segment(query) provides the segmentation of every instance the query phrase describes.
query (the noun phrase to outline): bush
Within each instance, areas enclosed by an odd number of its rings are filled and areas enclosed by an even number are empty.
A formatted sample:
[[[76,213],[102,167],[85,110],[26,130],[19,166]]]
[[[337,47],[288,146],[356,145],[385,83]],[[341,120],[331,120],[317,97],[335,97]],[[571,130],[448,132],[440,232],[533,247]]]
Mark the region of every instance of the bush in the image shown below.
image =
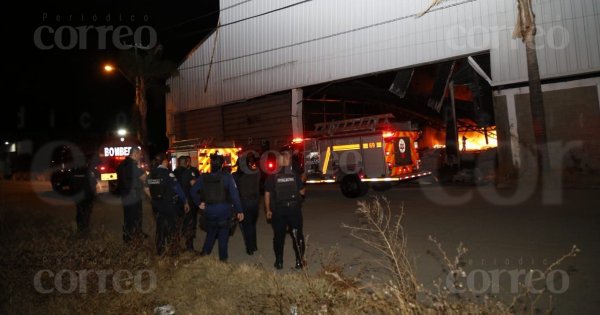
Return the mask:
[[[533,307],[521,308],[515,304],[507,305],[489,297],[475,299],[467,294],[460,296],[452,294],[439,284],[437,292],[429,291],[417,282],[407,251],[407,242],[401,225],[402,213],[395,217],[384,199],[375,199],[367,202],[359,202],[358,214],[364,224],[357,227],[348,227],[351,234],[380,253],[379,265],[390,275],[390,283],[370,283],[362,279],[345,277],[343,267],[338,263],[335,254],[323,252],[322,269],[319,273],[300,272],[281,274],[256,266],[244,264],[225,264],[211,258],[204,258],[188,253],[173,257],[157,257],[150,242],[129,246],[124,245],[119,238],[102,230],[82,236],[72,229],[56,228],[50,222],[42,229],[15,228],[0,219],[0,244],[3,248],[0,263],[3,267],[0,273],[0,290],[5,293],[0,298],[0,314],[152,314],[156,307],[169,304],[174,306],[177,314],[289,314],[296,310],[298,314],[501,314],[529,312]],[[117,279],[114,273],[104,279],[110,284],[115,282],[132,292],[120,293],[109,285],[105,291],[100,290],[102,280],[97,276],[87,276],[85,293],[80,292],[80,287],[69,295],[56,292],[44,294],[36,291],[32,281],[41,270],[49,270],[56,274],[62,270],[125,270],[134,274],[149,269],[153,275],[146,274],[138,279],[130,276]],[[467,252],[460,244],[457,258],[449,260],[438,241],[434,241],[441,251],[450,271],[460,280],[461,270],[458,257]],[[42,276],[41,283],[45,289],[56,286],[56,278]],[[148,292],[132,290],[140,282]],[[58,285],[69,286],[68,278]],[[527,303],[536,303],[537,301],[521,299]]]

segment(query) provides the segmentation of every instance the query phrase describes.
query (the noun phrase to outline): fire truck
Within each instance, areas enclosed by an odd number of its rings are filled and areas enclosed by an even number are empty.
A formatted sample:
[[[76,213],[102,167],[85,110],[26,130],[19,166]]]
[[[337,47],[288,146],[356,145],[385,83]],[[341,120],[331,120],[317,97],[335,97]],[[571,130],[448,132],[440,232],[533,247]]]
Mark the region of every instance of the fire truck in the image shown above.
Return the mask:
[[[211,169],[210,168],[210,156],[214,154],[223,155],[225,163],[224,161],[223,169],[231,173],[235,172],[237,169],[237,165],[238,155],[241,151],[241,148],[231,147],[220,147],[216,148],[200,148],[198,151],[198,168],[201,173],[209,173]]]
[[[190,156],[192,159],[192,166],[197,167],[201,173],[210,173],[210,155],[215,154],[219,154],[223,156],[225,161],[223,169],[234,173],[237,169],[237,164],[238,157],[242,150],[241,148],[235,146],[235,142],[223,142],[217,143],[210,139],[203,140],[197,139],[176,142],[168,152],[170,155],[173,168],[176,167],[177,158],[181,156]]]
[[[430,175],[431,171],[421,171],[419,155],[417,151],[419,138],[421,133],[418,129],[413,128],[410,122],[393,122],[394,115],[389,114],[358,118],[317,124],[310,138],[304,139],[295,139],[291,146],[299,152],[303,152],[299,163],[303,168],[308,184],[327,183],[339,183],[344,197],[353,198],[365,195],[371,185],[374,189],[381,190],[388,188],[395,182],[410,180]]]
[[[131,148],[135,146],[139,147],[139,143],[133,140],[123,139],[121,142],[118,138],[114,140],[109,140],[99,147],[98,162],[96,167],[95,167],[99,177],[98,180],[98,184],[97,188],[98,192],[115,192],[117,187],[117,168],[124,159],[129,155]],[[147,168],[145,162],[141,162],[141,168]]]

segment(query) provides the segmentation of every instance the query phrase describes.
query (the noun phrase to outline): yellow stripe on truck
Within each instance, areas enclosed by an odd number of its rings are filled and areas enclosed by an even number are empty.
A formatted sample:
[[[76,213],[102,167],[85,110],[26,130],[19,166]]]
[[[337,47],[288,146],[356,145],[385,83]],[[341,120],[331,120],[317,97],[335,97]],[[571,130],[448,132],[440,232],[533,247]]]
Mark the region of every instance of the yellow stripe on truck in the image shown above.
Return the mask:
[[[210,155],[211,155],[217,152],[225,156],[229,156],[230,158],[229,164],[226,166],[231,167],[233,173],[237,170],[236,163],[238,159],[238,154],[239,148],[205,148],[199,150],[198,156],[198,168],[202,173],[206,173],[210,172]]]
[[[331,147],[328,147],[325,155],[325,159],[323,165],[322,173],[323,175],[326,174],[328,166],[331,153]]]
[[[209,162],[210,158],[205,156],[199,158],[199,164],[198,162],[199,170],[204,173],[209,172],[210,164]]]
[[[355,150],[359,150],[360,148],[360,144],[350,144],[348,145],[341,145],[333,146],[333,151],[342,151]]]

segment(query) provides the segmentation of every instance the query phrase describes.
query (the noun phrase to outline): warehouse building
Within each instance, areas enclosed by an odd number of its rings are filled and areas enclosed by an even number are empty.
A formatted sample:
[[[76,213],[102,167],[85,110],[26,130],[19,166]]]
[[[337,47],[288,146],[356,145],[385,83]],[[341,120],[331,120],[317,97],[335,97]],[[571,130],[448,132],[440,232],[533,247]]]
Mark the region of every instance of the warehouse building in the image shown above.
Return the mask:
[[[482,148],[498,145],[497,154],[499,176],[509,176],[516,171],[528,169],[529,153],[534,141],[527,83],[527,66],[524,44],[512,38],[517,13],[515,0],[444,0],[420,17],[430,0],[399,1],[395,0],[329,0],[325,1],[269,0],[254,1],[222,0],[218,27],[193,50],[179,68],[179,76],[170,79],[171,92],[167,97],[167,131],[172,149],[187,148],[192,152],[194,147],[209,141],[235,141],[238,146],[276,146],[298,137],[307,137],[315,123],[372,114],[393,113],[397,119],[409,120],[424,131],[425,135],[419,146],[431,147],[449,145]],[[597,139],[600,128],[600,2],[592,0],[534,0],[538,26],[537,51],[543,85],[547,131],[552,166],[586,175],[597,175],[600,170],[600,143]],[[452,120],[456,121],[456,129],[448,129]]]

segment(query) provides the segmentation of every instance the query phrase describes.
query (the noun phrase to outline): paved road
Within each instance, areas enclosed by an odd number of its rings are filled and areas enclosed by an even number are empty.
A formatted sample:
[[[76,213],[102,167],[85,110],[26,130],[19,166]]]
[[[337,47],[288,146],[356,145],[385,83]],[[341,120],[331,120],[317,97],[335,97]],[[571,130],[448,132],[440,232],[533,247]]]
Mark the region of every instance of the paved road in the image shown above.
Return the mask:
[[[396,213],[404,205],[404,223],[410,252],[414,256],[419,280],[427,285],[443,275],[441,265],[431,252],[437,252],[427,236],[434,235],[452,254],[458,243],[463,242],[470,250],[465,260],[466,270],[472,272],[476,279],[491,278],[494,270],[525,271],[532,269],[544,269],[558,257],[568,252],[574,243],[583,251],[578,257],[569,259],[558,268],[568,273],[568,281],[556,284],[556,291],[565,288],[566,292],[552,296],[559,314],[568,314],[576,310],[581,314],[600,314],[600,248],[600,190],[592,189],[535,191],[518,200],[510,199],[513,190],[497,190],[493,187],[442,187],[430,185],[397,186],[383,193]],[[350,272],[368,264],[372,254],[341,227],[341,223],[356,224],[356,200],[345,199],[334,185],[310,186],[304,212],[311,264],[318,264],[317,251],[336,248],[340,255],[340,259]],[[74,227],[74,206],[51,193],[48,183],[0,182],[0,213],[14,224],[42,225],[48,217]],[[252,257],[245,254],[240,233],[236,233],[230,244],[230,261],[261,264],[271,269],[274,258],[271,246],[272,233],[263,216],[259,221],[259,252]],[[103,226],[110,231],[119,235],[122,223],[122,209],[117,199],[104,194],[97,203],[92,218],[93,227]],[[500,278],[500,296],[505,297],[510,287],[510,276],[504,273]],[[153,223],[149,206],[145,205],[144,225],[147,232],[151,231]],[[286,268],[293,265],[293,253],[288,239],[285,260]],[[200,247],[203,235],[196,239],[196,248]],[[517,193],[524,193],[527,189],[519,189]],[[371,192],[367,198],[378,194]],[[482,283],[477,283],[476,288],[481,288]]]

